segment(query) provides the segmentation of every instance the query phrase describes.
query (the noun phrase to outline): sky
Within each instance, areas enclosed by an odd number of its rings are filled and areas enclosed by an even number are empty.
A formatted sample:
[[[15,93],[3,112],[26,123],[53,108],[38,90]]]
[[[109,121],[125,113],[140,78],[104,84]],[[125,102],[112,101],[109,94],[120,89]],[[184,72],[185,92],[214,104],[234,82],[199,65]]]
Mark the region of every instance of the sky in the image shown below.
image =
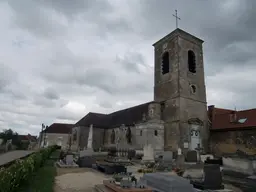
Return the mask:
[[[175,19],[172,15],[177,8],[180,19],[178,27],[204,40],[204,55],[205,75],[208,105],[233,109],[242,109],[255,108],[256,102],[254,98],[256,94],[254,73],[256,75],[256,34],[256,0],[223,0],[219,1],[201,0],[82,0],[0,0],[0,125],[0,130],[11,128],[21,134],[38,134],[41,128],[41,124],[49,125],[55,122],[75,123],[90,111],[103,113],[107,113],[122,109],[153,100],[153,81],[154,51],[152,44],[175,29]]]

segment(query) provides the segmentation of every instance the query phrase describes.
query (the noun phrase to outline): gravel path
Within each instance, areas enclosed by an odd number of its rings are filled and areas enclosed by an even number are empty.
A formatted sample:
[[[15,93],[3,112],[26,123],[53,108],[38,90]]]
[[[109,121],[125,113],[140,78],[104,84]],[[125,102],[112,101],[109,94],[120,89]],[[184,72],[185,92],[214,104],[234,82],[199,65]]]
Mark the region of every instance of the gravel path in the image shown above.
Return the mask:
[[[2,166],[8,163],[17,159],[19,159],[25,157],[34,152],[34,151],[21,150],[17,150],[15,151],[11,151],[0,155],[0,166]]]
[[[96,171],[92,169],[83,169],[84,172],[81,172],[81,169],[79,168],[71,170],[72,173],[67,173],[61,174],[60,172],[64,171],[64,172],[68,171],[68,167],[66,170],[63,170],[59,169],[59,174],[60,175],[55,178],[55,192],[92,192],[93,190],[94,185],[98,184],[102,184],[103,180],[110,178],[112,176],[103,175],[105,174]]]

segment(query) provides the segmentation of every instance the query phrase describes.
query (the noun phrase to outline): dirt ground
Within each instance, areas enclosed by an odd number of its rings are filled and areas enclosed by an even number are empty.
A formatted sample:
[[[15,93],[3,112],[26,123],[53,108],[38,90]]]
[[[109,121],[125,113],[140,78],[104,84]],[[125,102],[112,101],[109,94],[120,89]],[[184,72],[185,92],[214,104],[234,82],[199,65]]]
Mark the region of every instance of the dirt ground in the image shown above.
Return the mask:
[[[92,192],[93,190],[94,185],[99,184],[100,184],[106,179],[110,177],[94,170],[89,168],[57,168],[57,176],[55,179],[55,184],[54,191],[57,192]]]

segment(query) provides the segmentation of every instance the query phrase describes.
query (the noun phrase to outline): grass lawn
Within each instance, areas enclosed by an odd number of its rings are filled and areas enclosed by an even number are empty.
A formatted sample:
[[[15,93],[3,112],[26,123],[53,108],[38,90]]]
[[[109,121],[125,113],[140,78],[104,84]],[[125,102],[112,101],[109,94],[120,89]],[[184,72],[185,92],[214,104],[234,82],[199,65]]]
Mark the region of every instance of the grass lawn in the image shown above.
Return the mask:
[[[39,169],[35,174],[30,182],[19,191],[21,192],[53,192],[54,183],[56,174],[56,168],[54,164],[56,162],[55,157],[57,158],[59,154],[59,151],[55,151],[51,156],[50,159],[49,159],[45,162],[44,166]]]

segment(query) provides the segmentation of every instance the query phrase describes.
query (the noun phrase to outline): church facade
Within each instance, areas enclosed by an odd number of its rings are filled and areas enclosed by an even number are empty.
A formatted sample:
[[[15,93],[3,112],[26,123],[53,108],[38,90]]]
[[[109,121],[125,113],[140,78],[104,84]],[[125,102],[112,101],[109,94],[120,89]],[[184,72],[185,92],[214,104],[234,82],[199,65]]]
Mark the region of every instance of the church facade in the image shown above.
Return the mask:
[[[200,146],[207,151],[208,147],[208,139],[209,135],[206,96],[203,55],[203,41],[196,37],[178,28],[154,44],[154,83],[154,101],[111,113],[109,114],[89,113],[76,123],[72,131],[72,148],[75,150],[86,148],[88,135],[90,126],[93,126],[93,148],[96,149],[106,146],[114,145],[120,148],[132,148],[138,150],[142,150],[144,146],[150,144],[156,150],[167,150],[176,151],[179,147],[185,153],[189,150],[193,150]]]

